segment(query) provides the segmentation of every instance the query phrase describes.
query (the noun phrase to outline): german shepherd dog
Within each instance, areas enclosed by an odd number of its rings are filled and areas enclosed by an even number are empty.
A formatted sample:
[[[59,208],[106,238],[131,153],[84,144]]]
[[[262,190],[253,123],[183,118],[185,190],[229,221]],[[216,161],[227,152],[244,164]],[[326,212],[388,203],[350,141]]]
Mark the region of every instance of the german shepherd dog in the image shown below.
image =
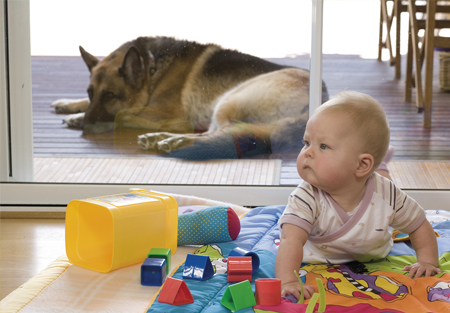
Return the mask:
[[[80,47],[81,55],[91,74],[88,92],[89,98],[78,100],[58,100],[51,105],[60,113],[81,113],[68,115],[64,120],[68,126],[83,129],[85,133],[99,133],[117,126],[145,128],[149,133],[139,135],[137,140],[143,149],[176,157],[191,159],[238,158],[257,154],[299,147],[308,115],[309,95],[309,72],[303,69],[279,65],[253,56],[222,48],[214,44],[205,44],[165,37],[140,37],[122,45],[101,61]],[[324,83],[322,97],[325,102],[329,97]],[[234,151],[230,154],[223,151],[228,146]]]

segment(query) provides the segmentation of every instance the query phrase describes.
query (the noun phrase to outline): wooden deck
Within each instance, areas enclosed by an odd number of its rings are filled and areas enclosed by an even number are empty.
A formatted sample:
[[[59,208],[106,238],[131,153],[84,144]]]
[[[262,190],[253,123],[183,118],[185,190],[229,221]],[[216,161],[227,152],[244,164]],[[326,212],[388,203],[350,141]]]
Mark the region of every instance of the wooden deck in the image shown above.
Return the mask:
[[[278,185],[280,180],[281,160],[223,160],[200,162],[161,158],[141,158],[137,157],[113,158],[59,157],[55,158],[47,157],[34,157],[35,181],[45,182],[86,183],[110,183],[133,184],[175,184],[226,185]]]
[[[346,89],[368,93],[381,102],[386,110],[391,128],[391,143],[396,150],[393,160],[392,167],[396,169],[398,163],[402,170],[392,170],[395,180],[404,181],[402,188],[433,189],[437,188],[450,189],[448,165],[450,158],[450,94],[439,91],[439,61],[436,53],[433,105],[433,123],[431,128],[424,128],[422,124],[423,117],[413,105],[404,102],[404,80],[394,80],[394,68],[389,66],[387,62],[380,62],[374,59],[363,59],[355,55],[324,55],[323,64],[323,78],[326,83],[331,96],[338,92]],[[32,56],[34,145],[36,181],[49,181],[49,175],[38,175],[45,172],[44,167],[48,168],[56,158],[75,158],[81,162],[87,162],[82,158],[140,158],[144,160],[162,160],[158,156],[150,155],[141,150],[135,141],[139,130],[130,132],[130,136],[115,137],[112,133],[92,135],[83,135],[81,131],[68,128],[61,122],[64,115],[55,113],[49,104],[60,98],[82,98],[86,96],[86,90],[89,80],[89,72],[80,57]],[[299,181],[295,166],[296,152],[288,154],[259,156],[255,159],[278,159],[283,161],[279,175],[269,177],[267,184],[278,184],[273,179],[279,179],[278,185],[295,185]],[[309,56],[299,56],[295,58],[270,59],[278,63],[309,68]],[[428,167],[440,172],[440,183],[431,178],[424,180],[419,179],[421,175],[431,175]],[[416,178],[400,178],[400,173],[406,172],[418,174]],[[251,184],[255,181],[264,181],[263,177],[247,179],[244,184]],[[187,168],[176,167],[181,171]],[[108,182],[102,181],[97,178],[95,182]],[[434,182],[426,184],[430,179]],[[237,164],[242,161],[230,162]],[[426,163],[420,162],[425,160],[430,161]],[[234,167],[229,166],[228,171]]]

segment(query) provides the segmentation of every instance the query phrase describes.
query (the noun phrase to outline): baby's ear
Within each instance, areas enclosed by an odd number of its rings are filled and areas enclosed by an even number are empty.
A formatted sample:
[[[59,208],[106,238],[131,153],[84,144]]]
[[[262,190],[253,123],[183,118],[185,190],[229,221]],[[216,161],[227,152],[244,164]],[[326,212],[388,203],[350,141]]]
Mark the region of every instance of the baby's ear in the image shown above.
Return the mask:
[[[363,177],[370,173],[371,173],[372,169],[374,165],[374,159],[372,155],[370,154],[361,154],[359,160],[359,165],[356,171],[357,178],[358,177]]]

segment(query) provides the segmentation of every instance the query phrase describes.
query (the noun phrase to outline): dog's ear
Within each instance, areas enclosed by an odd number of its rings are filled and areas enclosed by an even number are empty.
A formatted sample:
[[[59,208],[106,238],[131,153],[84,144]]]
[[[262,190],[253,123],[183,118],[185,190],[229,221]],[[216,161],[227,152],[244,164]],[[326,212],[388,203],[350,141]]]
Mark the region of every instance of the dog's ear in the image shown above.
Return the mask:
[[[137,48],[132,45],[127,52],[125,56],[122,64],[119,68],[119,73],[124,79],[126,83],[137,89],[142,88],[144,82],[145,74],[144,76],[145,69],[143,61],[139,52]]]
[[[93,67],[97,65],[99,61],[99,59],[85,51],[83,47],[81,46],[79,46],[79,48],[81,55],[89,70],[90,71],[91,71]]]

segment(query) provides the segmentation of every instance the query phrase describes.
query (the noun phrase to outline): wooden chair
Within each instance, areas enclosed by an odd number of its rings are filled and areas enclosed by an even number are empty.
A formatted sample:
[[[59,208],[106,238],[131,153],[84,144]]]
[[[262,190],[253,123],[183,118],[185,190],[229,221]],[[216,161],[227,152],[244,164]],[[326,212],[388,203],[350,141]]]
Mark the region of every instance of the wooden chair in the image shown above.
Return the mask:
[[[398,79],[401,77],[401,57],[400,53],[401,39],[401,13],[408,13],[408,3],[404,0],[380,0],[380,20],[379,35],[378,58],[381,62],[382,49],[388,49],[390,58],[390,66],[395,65],[395,78]],[[394,55],[391,39],[391,30],[393,23],[395,17],[395,53]],[[421,4],[416,6],[416,11],[424,13],[426,10],[426,5]],[[383,32],[386,27],[386,32],[385,39]],[[392,5],[388,6],[388,2],[393,2]]]
[[[411,102],[412,79],[414,78],[414,83],[416,91],[416,102],[419,112],[424,112],[424,127],[431,127],[432,91],[434,47],[446,48],[450,48],[450,38],[436,35],[436,30],[446,28],[450,28],[450,20],[436,20],[435,13],[450,13],[450,5],[445,3],[437,5],[437,0],[428,0],[426,6],[426,19],[421,20],[417,20],[417,8],[415,0],[408,0],[408,8],[410,24],[410,31],[409,35],[405,91],[405,100]],[[421,69],[425,61],[425,90],[423,90]],[[418,33],[420,29],[426,29],[422,40],[422,44],[419,48],[419,38]],[[415,70],[413,74],[413,64]]]

